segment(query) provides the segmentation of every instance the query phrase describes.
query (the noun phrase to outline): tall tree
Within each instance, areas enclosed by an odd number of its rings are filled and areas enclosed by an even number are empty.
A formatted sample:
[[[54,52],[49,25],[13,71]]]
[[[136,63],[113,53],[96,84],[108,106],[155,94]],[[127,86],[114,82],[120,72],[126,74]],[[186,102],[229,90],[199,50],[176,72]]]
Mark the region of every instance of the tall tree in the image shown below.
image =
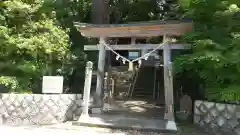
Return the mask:
[[[54,11],[48,12],[47,7],[48,6],[44,6],[47,2],[40,0],[7,0],[1,3],[1,16],[0,37],[1,41],[0,50],[1,48],[0,60],[1,64],[0,69],[1,76],[15,76],[19,82],[19,87],[16,87],[16,89],[35,89],[36,85],[36,82],[40,83],[41,77],[44,75],[51,75],[62,74],[64,71],[64,64],[68,61],[69,47],[69,37],[66,29],[62,28],[59,23],[56,19],[56,15]],[[38,86],[36,89],[41,90]]]
[[[99,24],[108,23],[108,14],[109,14],[107,10],[108,8],[108,0],[107,1],[105,0],[92,0],[92,22],[95,23]]]
[[[187,16],[193,18],[194,24],[194,28],[193,32],[188,34],[184,37],[184,41],[191,43],[193,47],[191,54],[185,55],[178,58],[175,62],[176,66],[176,71],[180,73],[188,72],[197,77],[199,81],[203,84],[207,93],[211,93],[209,98],[213,98],[216,100],[239,100],[240,91],[239,80],[240,72],[239,68],[240,62],[238,58],[240,55],[240,50],[239,46],[240,42],[240,19],[239,15],[240,9],[240,2],[233,0],[204,0],[206,1],[198,0],[182,0],[180,4],[183,6],[186,13],[184,16]]]

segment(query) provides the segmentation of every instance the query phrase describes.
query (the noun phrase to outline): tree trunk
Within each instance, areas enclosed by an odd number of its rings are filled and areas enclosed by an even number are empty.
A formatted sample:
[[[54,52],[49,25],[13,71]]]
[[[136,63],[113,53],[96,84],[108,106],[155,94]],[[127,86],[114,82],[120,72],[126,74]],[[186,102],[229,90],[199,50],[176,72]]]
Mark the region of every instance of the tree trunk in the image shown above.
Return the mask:
[[[100,50],[99,49],[98,67],[97,81],[96,92],[97,98],[96,96],[95,101],[97,101],[98,105],[103,106],[103,102],[102,102],[104,91],[103,87],[104,83],[104,76],[106,69],[105,70],[106,52],[105,48],[102,44],[101,46],[102,46]],[[104,24],[109,23],[109,14],[107,8],[108,10],[108,2],[105,0],[92,0],[92,22],[95,24]],[[107,37],[101,37],[100,41],[101,40],[105,42]]]
[[[107,1],[109,0],[92,0],[92,22],[95,24],[104,24],[109,23],[109,18],[108,7],[108,3]]]

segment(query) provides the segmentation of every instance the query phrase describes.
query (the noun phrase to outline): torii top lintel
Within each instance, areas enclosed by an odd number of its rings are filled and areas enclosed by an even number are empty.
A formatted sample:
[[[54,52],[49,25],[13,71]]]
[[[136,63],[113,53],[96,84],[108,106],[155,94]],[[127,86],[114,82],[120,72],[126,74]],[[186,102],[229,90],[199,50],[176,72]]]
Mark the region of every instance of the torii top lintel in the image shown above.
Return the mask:
[[[74,24],[77,29],[81,32],[82,36],[95,38],[106,37],[150,37],[167,35],[172,36],[179,36],[183,35],[187,32],[193,31],[192,30],[192,21],[188,20],[180,20],[176,21],[158,21],[140,22],[136,23],[120,24],[91,24],[81,23],[75,22]]]

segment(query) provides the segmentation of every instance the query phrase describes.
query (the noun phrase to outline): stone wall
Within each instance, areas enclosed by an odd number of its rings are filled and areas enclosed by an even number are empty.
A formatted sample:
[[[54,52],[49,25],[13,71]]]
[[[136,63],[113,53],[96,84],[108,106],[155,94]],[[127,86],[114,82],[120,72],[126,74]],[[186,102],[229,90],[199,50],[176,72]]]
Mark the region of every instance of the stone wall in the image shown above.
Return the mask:
[[[0,124],[17,125],[24,125],[35,124],[33,125],[51,124],[58,123],[66,121],[73,120],[74,115],[75,116],[80,116],[81,112],[82,101],[82,95],[78,94],[11,94],[5,93],[7,94],[0,94]]]
[[[194,123],[199,125],[207,132],[211,134],[220,135],[240,135],[240,105],[228,104],[216,103],[212,102],[200,101],[195,101],[194,114]]]

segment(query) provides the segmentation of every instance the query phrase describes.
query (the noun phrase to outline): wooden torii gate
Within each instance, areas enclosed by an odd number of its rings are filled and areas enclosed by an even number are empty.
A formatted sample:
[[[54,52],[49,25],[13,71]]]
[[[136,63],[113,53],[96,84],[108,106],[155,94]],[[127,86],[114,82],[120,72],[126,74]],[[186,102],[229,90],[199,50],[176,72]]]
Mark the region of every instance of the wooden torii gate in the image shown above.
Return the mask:
[[[170,40],[172,36],[181,36],[188,32],[192,31],[192,22],[188,20],[180,20],[178,21],[155,21],[134,23],[124,24],[97,24],[75,23],[75,27],[81,32],[82,36],[86,37],[95,38],[99,38],[99,44],[95,45],[84,45],[84,50],[88,51],[95,50],[99,50],[98,64],[97,81],[96,93],[99,97],[100,101],[103,93],[104,74],[106,51],[109,49],[105,47],[104,43],[106,43],[106,39],[109,38],[132,37],[132,43],[123,45],[109,45],[114,50],[142,50],[140,51],[146,50],[150,50],[155,48],[159,46],[159,44],[135,44],[135,38],[143,38],[152,37],[163,36],[163,42]],[[166,109],[164,119],[174,122],[174,115],[173,104],[174,106],[173,97],[173,83],[171,65],[171,49],[188,49],[188,45],[178,44],[167,44],[160,48],[158,48],[163,50],[164,79],[165,103]]]

